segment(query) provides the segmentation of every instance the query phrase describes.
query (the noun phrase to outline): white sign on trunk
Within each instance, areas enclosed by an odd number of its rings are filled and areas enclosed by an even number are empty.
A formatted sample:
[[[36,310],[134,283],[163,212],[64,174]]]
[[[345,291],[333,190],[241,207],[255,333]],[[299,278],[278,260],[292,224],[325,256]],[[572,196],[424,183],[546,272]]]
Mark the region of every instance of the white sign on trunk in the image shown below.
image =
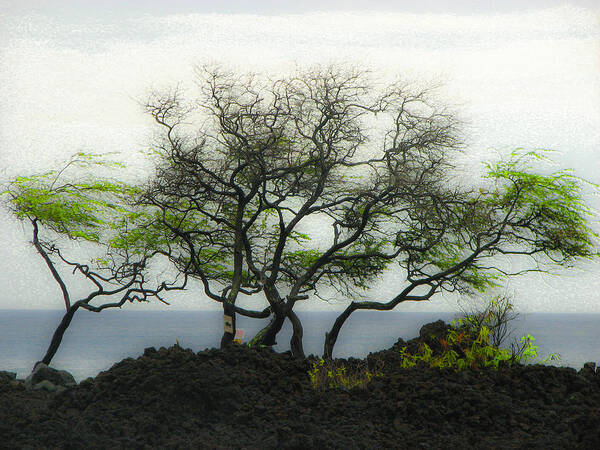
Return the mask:
[[[231,316],[225,315],[224,316],[224,331],[227,333],[233,334],[233,319]]]

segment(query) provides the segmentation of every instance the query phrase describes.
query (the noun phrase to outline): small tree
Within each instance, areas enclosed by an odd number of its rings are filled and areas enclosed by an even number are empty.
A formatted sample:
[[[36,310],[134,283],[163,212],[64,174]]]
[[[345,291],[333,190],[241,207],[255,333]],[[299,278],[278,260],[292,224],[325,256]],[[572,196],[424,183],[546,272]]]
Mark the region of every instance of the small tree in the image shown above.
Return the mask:
[[[469,328],[473,333],[477,333],[485,325],[489,330],[489,344],[497,348],[501,346],[509,335],[509,323],[518,317],[518,313],[515,312],[511,298],[507,295],[498,295],[485,302],[484,307],[477,307],[471,310],[467,310],[463,309],[463,313],[460,319],[463,326]]]
[[[404,301],[424,301],[443,290],[471,293],[496,285],[498,279],[529,272],[548,273],[551,265],[569,267],[581,259],[592,259],[600,255],[596,249],[598,235],[589,226],[587,217],[594,215],[583,203],[580,192],[582,180],[565,170],[546,175],[533,172],[531,163],[546,159],[542,151],[525,152],[519,149],[513,152],[509,160],[487,165],[488,169],[487,177],[494,182],[491,186],[476,193],[464,193],[459,201],[441,202],[428,193],[427,214],[413,214],[410,222],[400,229],[397,244],[405,241],[407,235],[411,243],[416,239],[427,244],[415,246],[411,244],[403,247],[398,262],[406,274],[406,281],[399,294],[387,302],[352,302],[336,320],[330,332],[326,336],[324,356],[331,358],[336,338],[345,320],[356,310],[391,310]],[[529,268],[511,272],[501,257],[522,257],[531,262]],[[412,293],[422,287],[426,287],[427,291],[419,295]]]
[[[80,308],[98,313],[109,308],[119,308],[127,302],[144,302],[153,297],[164,303],[161,293],[171,289],[182,289],[185,285],[185,280],[179,286],[163,282],[152,288],[148,287],[147,274],[148,264],[157,252],[150,246],[140,244],[150,242],[145,230],[143,234],[135,222],[139,215],[132,211],[132,200],[140,190],[124,183],[98,177],[89,177],[81,181],[63,181],[65,170],[76,167],[85,168],[104,166],[121,166],[88,154],[78,153],[59,171],[51,171],[40,175],[16,177],[9,185],[4,194],[8,196],[8,207],[19,220],[29,222],[32,232],[32,243],[37,252],[41,256],[61,291],[66,312],[54,333],[46,353],[40,362],[49,364],[57,351],[76,311]],[[66,256],[57,237],[61,237],[84,244],[91,244],[102,249],[102,254],[85,264]],[[89,282],[92,288],[88,294],[74,301],[60,269],[60,265],[70,269],[72,273]],[[129,244],[136,242],[135,250],[130,250]]]

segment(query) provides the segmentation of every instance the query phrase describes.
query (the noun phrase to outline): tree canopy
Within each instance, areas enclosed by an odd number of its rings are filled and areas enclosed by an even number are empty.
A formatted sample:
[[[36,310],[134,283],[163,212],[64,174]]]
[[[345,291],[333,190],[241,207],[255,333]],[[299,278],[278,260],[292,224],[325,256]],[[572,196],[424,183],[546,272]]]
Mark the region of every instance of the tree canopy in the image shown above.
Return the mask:
[[[62,291],[67,314],[58,331],[58,342],[78,307],[94,311],[155,297],[164,302],[162,292],[185,287],[189,276],[199,280],[207,297],[223,305],[225,325],[221,345],[228,346],[235,339],[236,315],[271,319],[249,344],[272,346],[286,319],[293,325],[292,353],[302,356],[303,325],[293,308],[308,297],[349,299],[325,337],[324,358],[331,358],[340,328],[355,310],[389,310],[406,301],[424,301],[443,291],[470,294],[496,286],[503,278],[533,271],[548,272],[552,266],[573,266],[578,260],[598,257],[597,236],[589,224],[593,212],[583,203],[581,189],[583,181],[568,170],[540,173],[547,151],[517,149],[504,159],[487,163],[487,173],[477,186],[461,184],[455,176],[455,155],[464,150],[459,122],[451,112],[436,103],[430,90],[418,90],[402,83],[382,84],[365,72],[336,67],[318,68],[274,80],[256,75],[240,75],[206,67],[197,69],[198,98],[185,98],[178,88],[153,94],[143,106],[156,122],[158,133],[151,151],[157,168],[143,187],[97,176],[65,180],[64,172],[72,167],[120,166],[105,159],[79,152],[62,170],[13,179],[5,193],[16,217],[32,224],[34,247],[43,258]],[[40,225],[46,232],[99,246],[104,252],[87,265],[67,258],[51,236],[40,237]],[[56,258],[92,283],[92,293],[74,302],[54,263]],[[145,275],[151,258],[166,257],[183,279],[150,287]],[[401,274],[387,286],[397,292],[389,299],[368,298],[370,287],[392,266]],[[264,295],[265,308],[256,310],[240,306],[239,297]],[[121,299],[98,305],[93,300],[118,295]],[[524,260],[518,271],[511,268],[514,257]]]
[[[166,303],[162,296],[163,291],[184,288],[185,276],[183,282],[151,282],[147,278],[149,262],[157,254],[147,229],[142,232],[140,218],[145,216],[135,209],[135,200],[141,189],[116,180],[94,176],[89,173],[92,169],[123,167],[118,163],[97,155],[80,152],[74,155],[61,170],[48,172],[38,175],[16,177],[2,194],[8,196],[7,206],[19,220],[30,223],[32,232],[32,243],[37,252],[41,256],[61,291],[65,308],[65,315],[56,330],[42,362],[48,365],[59,347],[63,337],[76,311],[80,308],[95,312],[110,308],[120,307],[127,302],[144,302],[154,298]],[[90,287],[89,293],[78,299],[73,298],[60,266],[71,269],[72,273],[87,281]],[[65,239],[96,246],[96,256],[82,263],[82,252],[70,252],[73,256],[67,256]],[[85,176],[71,176],[66,180],[66,171],[84,170]]]
[[[366,309],[391,310],[402,302],[427,300],[442,290],[470,294],[484,291],[499,284],[500,279],[529,272],[550,272],[552,266],[571,266],[580,259],[592,259],[600,256],[597,250],[598,234],[590,227],[589,220],[595,213],[582,202],[581,193],[582,180],[566,170],[544,175],[534,172],[533,163],[545,158],[544,151],[524,151],[519,149],[512,152],[507,160],[487,164],[490,185],[477,191],[465,191],[458,200],[447,202],[431,197],[425,210],[434,212],[426,217],[415,217],[414,224],[399,231],[403,237],[409,229],[419,228],[416,239],[426,245],[405,247],[399,254],[398,262],[407,276],[398,286],[399,294],[386,301],[353,301],[336,320],[326,339],[324,351],[326,356],[331,357],[340,328],[353,311]],[[510,270],[512,257],[526,258],[526,269]],[[413,294],[418,288],[422,293],[418,295]]]
[[[425,300],[442,290],[464,292],[483,291],[511,273],[496,257],[503,255],[529,256],[532,270],[541,270],[544,262],[568,266],[580,258],[596,257],[595,236],[586,218],[591,212],[581,201],[578,178],[566,170],[548,175],[537,174],[530,164],[544,157],[542,152],[516,151],[506,160],[488,165],[488,187],[457,186],[452,180],[453,155],[462,150],[459,122],[445,109],[437,106],[428,90],[416,91],[403,84],[382,85],[372,81],[367,73],[329,67],[274,80],[204,68],[197,70],[199,94],[195,102],[186,101],[177,90],[155,94],[145,106],[163,131],[154,148],[158,158],[156,174],[141,198],[168,237],[170,257],[179,269],[201,280],[208,297],[222,303],[227,316],[235,318],[235,312],[254,317],[272,316],[269,325],[252,340],[253,344],[272,345],[286,318],[293,322],[292,352],[302,356],[302,326],[294,311],[295,304],[311,295],[323,297],[335,293],[353,300],[328,332],[324,353],[330,357],[340,328],[352,312],[358,309],[388,310],[405,301]],[[358,299],[391,264],[399,264],[406,276],[397,282],[398,296],[380,302]],[[261,311],[248,311],[235,305],[239,294],[253,295],[263,293],[269,306]],[[223,345],[233,339],[234,326],[224,333]]]

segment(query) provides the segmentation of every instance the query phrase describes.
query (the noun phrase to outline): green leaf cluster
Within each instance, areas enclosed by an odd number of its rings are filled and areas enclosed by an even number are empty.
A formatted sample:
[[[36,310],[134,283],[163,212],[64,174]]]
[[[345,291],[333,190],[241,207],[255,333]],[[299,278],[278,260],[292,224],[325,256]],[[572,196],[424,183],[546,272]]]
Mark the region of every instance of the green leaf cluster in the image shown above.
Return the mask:
[[[400,351],[402,359],[401,367],[408,368],[423,364],[433,367],[448,368],[458,371],[469,369],[476,369],[491,368],[497,370],[502,362],[507,364],[535,362],[539,359],[537,346],[533,345],[534,339],[530,334],[521,338],[521,347],[514,353],[509,350],[491,345],[489,341],[490,329],[485,325],[475,331],[470,325],[471,323],[468,318],[454,322],[446,337],[439,340],[441,351],[436,352],[426,343],[422,343],[417,354],[409,354],[405,345]],[[558,355],[552,354],[540,362],[546,362],[550,359],[559,359]]]
[[[585,182],[595,188],[599,186],[576,177],[568,169],[546,175],[531,172],[531,162],[549,159],[539,151],[524,152],[519,149],[512,153],[510,160],[486,165],[489,171],[487,177],[495,180],[500,187],[488,195],[487,202],[491,205],[500,206],[505,212],[514,211],[514,217],[510,222],[514,228],[527,229],[534,234],[536,248],[560,253],[566,261],[579,257],[590,259],[599,255],[594,249],[594,239],[600,237],[588,226],[586,218],[594,215],[592,210],[585,206],[581,198],[581,184]]]
[[[335,258],[331,264],[332,267],[338,269],[346,278],[350,278],[357,287],[366,290],[370,288],[373,281],[384,272],[390,263],[390,260],[377,255],[385,243],[366,242],[358,242],[345,250],[340,254],[341,258]]]
[[[348,390],[354,388],[365,388],[368,383],[375,377],[379,377],[383,375],[381,366],[371,370],[364,364],[349,370],[345,365],[331,360],[326,361],[321,358],[318,362],[314,362],[311,369],[308,373],[312,385],[314,390],[335,389],[341,389]]]
[[[302,249],[286,253],[286,257],[292,265],[306,269],[313,265],[322,255],[320,251],[316,249]]]
[[[56,232],[72,239],[99,242],[104,231],[113,227],[118,217],[127,213],[129,199],[138,193],[137,188],[118,181],[106,179],[94,179],[83,181],[59,183],[62,173],[70,164],[62,170],[49,172],[39,175],[17,177],[9,183],[8,189],[2,193],[8,196],[9,207],[17,218],[21,220],[28,219],[37,221]],[[86,162],[93,159],[93,155],[78,153],[76,159],[81,166],[81,158]]]
[[[425,252],[417,253],[413,256],[414,263],[419,263],[424,266],[429,265],[434,266],[440,271],[445,271],[455,266],[465,259],[465,254],[464,245],[454,241],[448,240],[443,240]],[[476,262],[472,262],[453,274],[453,279],[464,283],[476,291],[480,292],[484,292],[490,288],[498,286],[498,281],[502,275],[497,273],[492,273],[478,266]]]

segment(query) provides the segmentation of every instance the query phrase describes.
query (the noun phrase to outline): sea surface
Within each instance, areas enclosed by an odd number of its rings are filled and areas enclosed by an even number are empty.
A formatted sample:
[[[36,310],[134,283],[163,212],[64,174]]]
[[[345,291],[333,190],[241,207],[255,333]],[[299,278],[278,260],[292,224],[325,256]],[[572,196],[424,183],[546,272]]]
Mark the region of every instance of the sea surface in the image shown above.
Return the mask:
[[[222,311],[146,311],[106,310],[99,314],[86,311],[77,312],[51,365],[71,372],[78,381],[98,374],[124,358],[140,356],[147,347],[169,347],[178,342],[183,347],[198,351],[219,346],[222,330]],[[511,323],[512,333],[511,339],[517,339],[528,333],[536,338],[540,356],[544,357],[552,353],[560,354],[561,360],[548,363],[580,369],[586,361],[600,362],[600,314],[571,314],[531,313],[521,315]],[[423,324],[440,319],[448,321],[455,317],[455,313],[439,313],[358,311],[352,314],[341,331],[334,351],[334,357],[363,357],[371,352],[389,348],[401,337],[406,340],[415,337]],[[40,310],[0,310],[0,370],[16,371],[19,379],[29,374],[34,363],[41,359],[62,316],[62,311]],[[306,354],[322,355],[325,332],[329,330],[339,312],[301,311],[297,313],[304,326],[304,347]],[[244,342],[250,339],[269,321],[237,317],[237,327],[244,330]],[[287,323],[278,337],[277,351],[288,351],[291,326]]]

